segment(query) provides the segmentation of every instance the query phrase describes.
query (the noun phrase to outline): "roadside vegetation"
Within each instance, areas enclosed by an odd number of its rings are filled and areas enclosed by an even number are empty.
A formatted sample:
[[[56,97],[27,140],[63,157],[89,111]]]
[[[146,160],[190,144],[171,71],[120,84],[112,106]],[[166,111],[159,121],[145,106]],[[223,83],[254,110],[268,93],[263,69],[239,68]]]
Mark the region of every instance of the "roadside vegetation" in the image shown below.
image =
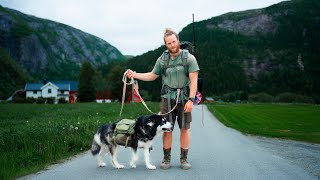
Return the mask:
[[[208,104],[208,109],[224,124],[229,127],[236,129],[246,134],[250,134],[262,136],[274,137],[316,143],[320,143],[320,105],[300,104],[243,104],[221,103]]]

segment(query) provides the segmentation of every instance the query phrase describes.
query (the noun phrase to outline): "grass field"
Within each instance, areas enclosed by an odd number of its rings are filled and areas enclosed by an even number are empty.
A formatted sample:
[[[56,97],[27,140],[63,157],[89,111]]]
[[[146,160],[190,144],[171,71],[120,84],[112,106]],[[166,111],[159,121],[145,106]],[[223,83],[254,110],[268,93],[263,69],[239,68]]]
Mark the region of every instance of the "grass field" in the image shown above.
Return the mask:
[[[113,121],[119,118],[121,104],[102,104],[92,103],[82,104],[59,104],[55,105],[33,104],[0,104],[0,179],[13,179],[37,171],[44,168],[50,164],[58,162],[63,159],[90,149],[92,138],[97,128],[102,124]],[[139,104],[125,104],[122,117],[127,118],[134,118],[140,115],[149,114],[140,102]],[[147,103],[152,110],[157,112],[159,108],[159,103]]]
[[[236,129],[244,133],[265,136],[282,138],[295,140],[316,143],[320,143],[320,105],[309,105],[287,104],[211,104],[207,106],[211,112],[224,124],[229,127]]]
[[[113,121],[119,118],[121,104],[117,103],[108,104],[86,103],[82,104],[60,104],[54,105],[32,104],[0,104],[0,179],[14,179],[18,177],[38,171],[53,163],[79,153],[90,149],[92,137],[99,125]],[[246,133],[265,136],[278,137],[316,143],[320,143],[320,106],[310,105],[300,105],[258,104],[208,104],[209,110],[213,112],[219,120],[229,127],[234,128]],[[149,114],[140,102],[139,104],[126,104],[123,113],[123,118],[134,118],[140,115]],[[153,112],[157,112],[159,108],[159,103],[147,103]]]

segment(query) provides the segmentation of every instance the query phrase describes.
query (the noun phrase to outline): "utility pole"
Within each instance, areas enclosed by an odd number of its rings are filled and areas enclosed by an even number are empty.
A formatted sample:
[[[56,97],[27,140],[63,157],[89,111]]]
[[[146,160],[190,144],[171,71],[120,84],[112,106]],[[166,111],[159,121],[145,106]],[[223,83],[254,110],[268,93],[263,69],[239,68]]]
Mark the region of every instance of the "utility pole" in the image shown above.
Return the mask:
[[[196,55],[196,49],[195,36],[195,31],[194,18],[194,12],[192,15],[193,21],[192,25],[193,23],[193,44],[195,53]]]

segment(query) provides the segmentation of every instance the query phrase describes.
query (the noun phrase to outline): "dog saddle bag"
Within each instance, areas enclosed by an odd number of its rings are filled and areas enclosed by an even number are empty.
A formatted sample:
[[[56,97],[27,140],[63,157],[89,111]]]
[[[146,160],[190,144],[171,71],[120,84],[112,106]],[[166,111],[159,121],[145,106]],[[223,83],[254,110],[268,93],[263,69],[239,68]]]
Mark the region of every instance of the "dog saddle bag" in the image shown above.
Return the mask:
[[[118,122],[115,129],[115,133],[116,135],[119,134],[123,134],[132,135],[134,133],[134,129],[136,122],[136,120],[134,119],[122,119],[122,120]]]
[[[113,135],[113,139],[116,144],[123,145],[124,145],[126,148],[128,144],[130,144],[131,139],[131,135],[135,132],[134,129],[134,128],[136,124],[136,120],[134,119],[123,119],[117,123],[114,134]]]

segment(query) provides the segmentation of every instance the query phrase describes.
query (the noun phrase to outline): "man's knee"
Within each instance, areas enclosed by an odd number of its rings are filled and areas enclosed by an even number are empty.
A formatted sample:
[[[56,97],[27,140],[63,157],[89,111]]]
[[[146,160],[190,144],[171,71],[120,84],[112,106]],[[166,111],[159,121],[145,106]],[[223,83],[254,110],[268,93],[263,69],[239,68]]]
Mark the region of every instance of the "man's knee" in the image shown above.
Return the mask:
[[[180,131],[182,134],[189,133],[190,131],[190,129],[185,128],[181,128]]]
[[[172,137],[172,131],[170,132],[164,132],[163,135],[164,138],[168,138]]]

